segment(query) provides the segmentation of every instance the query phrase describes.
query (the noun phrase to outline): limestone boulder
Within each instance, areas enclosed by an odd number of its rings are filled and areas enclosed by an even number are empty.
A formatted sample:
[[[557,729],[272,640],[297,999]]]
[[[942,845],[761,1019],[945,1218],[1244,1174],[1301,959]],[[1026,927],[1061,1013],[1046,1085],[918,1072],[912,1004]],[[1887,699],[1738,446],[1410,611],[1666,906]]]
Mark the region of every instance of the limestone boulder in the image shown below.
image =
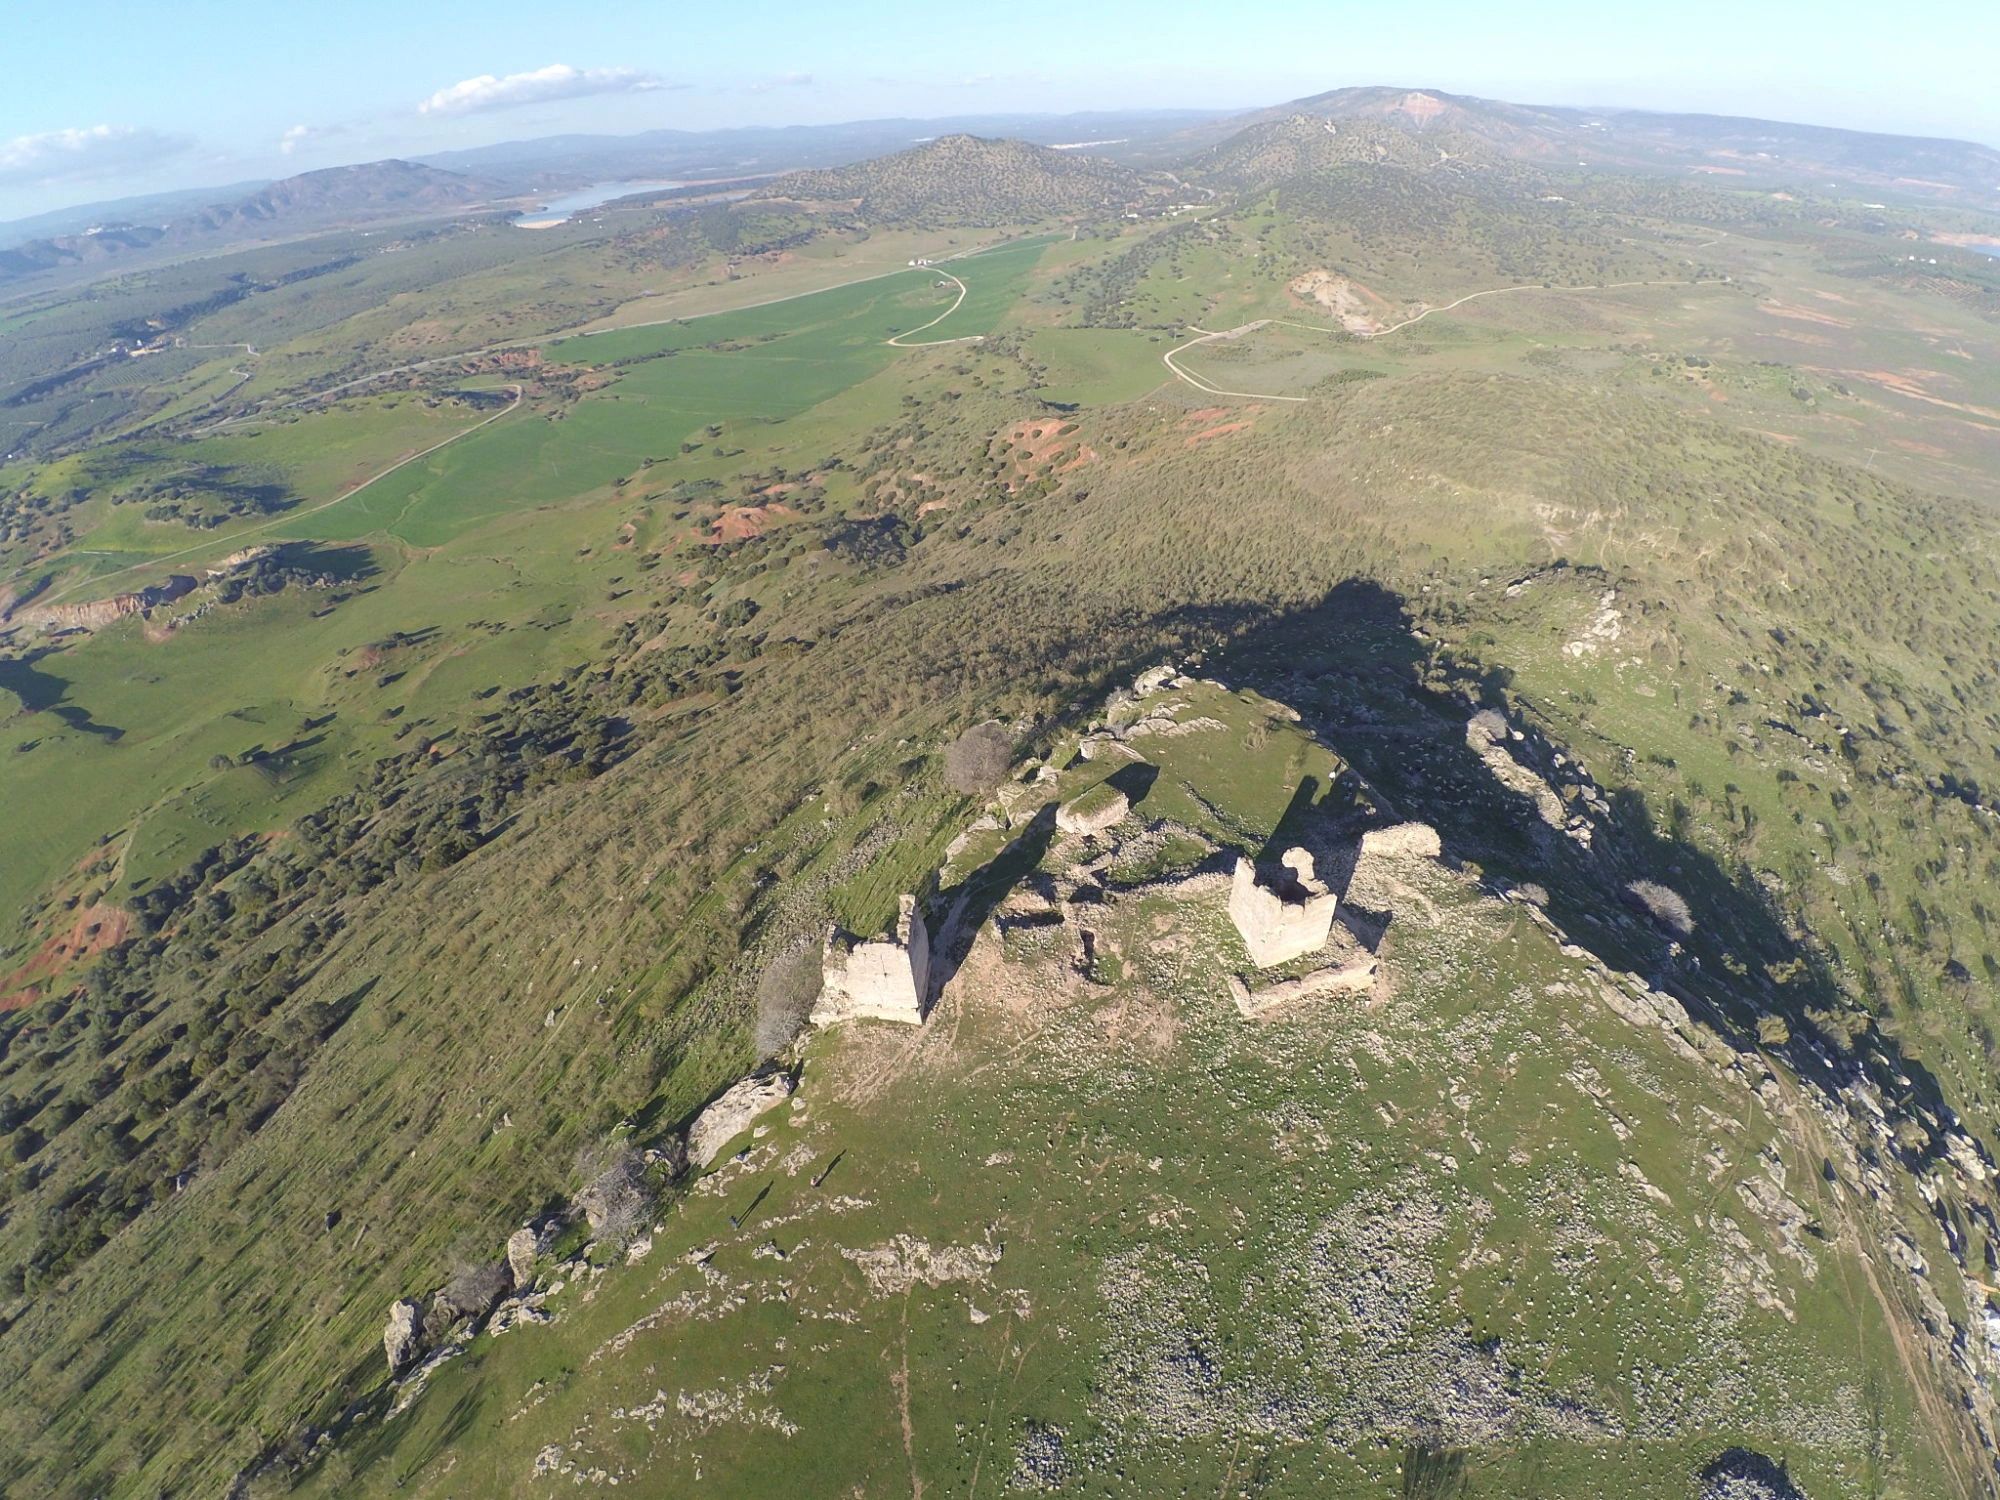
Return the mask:
[[[1091,835],[1103,833],[1124,820],[1130,812],[1130,801],[1123,792],[1107,783],[1101,783],[1058,807],[1056,821],[1058,829],[1066,834]]]
[[[748,1128],[755,1119],[787,1100],[793,1092],[794,1084],[788,1075],[774,1072],[745,1078],[704,1109],[696,1118],[688,1133],[688,1151],[691,1162],[698,1167],[707,1167],[735,1137]]]
[[[392,1304],[383,1336],[384,1351],[391,1375],[398,1373],[410,1363],[417,1353],[423,1333],[423,1313],[420,1304],[410,1299],[401,1299]]]
[[[1438,859],[1442,853],[1441,841],[1435,828],[1422,822],[1408,822],[1385,828],[1369,830],[1362,837],[1360,851],[1362,855],[1389,858],[1417,858]]]
[[[542,1249],[540,1237],[533,1226],[523,1226],[512,1234],[506,1243],[506,1257],[515,1288],[524,1288],[532,1283],[535,1263]]]

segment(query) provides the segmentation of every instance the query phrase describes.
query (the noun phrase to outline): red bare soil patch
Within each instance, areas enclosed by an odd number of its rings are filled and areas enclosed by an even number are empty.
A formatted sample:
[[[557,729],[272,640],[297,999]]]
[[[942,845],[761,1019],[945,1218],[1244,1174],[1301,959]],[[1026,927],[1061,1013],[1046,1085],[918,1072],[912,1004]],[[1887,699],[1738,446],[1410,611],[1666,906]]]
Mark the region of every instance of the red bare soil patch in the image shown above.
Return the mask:
[[[131,930],[130,912],[113,906],[95,904],[79,911],[69,929],[47,940],[24,965],[0,979],[0,1010],[20,1009],[35,1000],[40,992],[36,987],[61,977],[67,970],[126,939]]]
[[[1204,407],[1186,413],[1180,420],[1180,425],[1184,426],[1204,422],[1212,422],[1215,418],[1225,415],[1229,409],[1220,407]]]
[[[1046,466],[1054,473],[1063,473],[1097,459],[1096,451],[1081,443],[1067,462],[1057,463],[1069,452],[1075,429],[1073,424],[1059,418],[1018,421],[994,442],[993,454],[1011,458],[1018,471],[1016,478],[1008,481],[1009,492],[1016,490],[1019,479],[1027,477]]]
[[[1226,436],[1233,433],[1251,428],[1254,424],[1246,419],[1210,427],[1185,438],[1185,445],[1191,449],[1204,442]]]
[[[788,516],[795,513],[789,508],[781,504],[774,503],[769,505],[729,507],[712,524],[711,533],[703,540],[710,546],[745,540],[761,536],[769,519],[776,516]]]

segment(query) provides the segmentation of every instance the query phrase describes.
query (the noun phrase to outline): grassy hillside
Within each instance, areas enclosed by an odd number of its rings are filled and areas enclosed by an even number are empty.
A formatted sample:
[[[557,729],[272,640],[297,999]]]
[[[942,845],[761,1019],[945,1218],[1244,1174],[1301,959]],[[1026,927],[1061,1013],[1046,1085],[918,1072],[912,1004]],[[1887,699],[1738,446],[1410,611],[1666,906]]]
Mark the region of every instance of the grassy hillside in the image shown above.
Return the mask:
[[[6,586],[18,618],[190,576],[193,590],[75,635],[14,629],[0,675],[9,917],[0,1026],[0,1368],[10,1391],[0,1481],[23,1492],[147,1494],[228,1487],[485,1493],[613,1474],[762,1494],[809,1462],[862,1488],[1064,1480],[1149,1494],[1170,1469],[1265,1492],[1680,1493],[1732,1446],[1788,1460],[1811,1495],[1982,1494],[1996,1048],[1991,604],[1996,588],[1994,329],[1976,303],[1888,275],[1895,232],[1745,200],[1618,187],[1543,210],[1425,166],[1337,163],[1230,190],[1199,215],[1012,240],[757,206],[725,224],[640,228],[412,286],[403,305],[324,322],[296,305],[231,411],[11,469]],[[769,1051],[803,1067],[803,1107],[665,1201],[650,1257],[564,1268],[555,1324],[481,1336],[419,1389],[385,1381],[380,1330],[392,1300],[427,1296],[574,1193],[577,1148],[615,1138],[656,1146]],[[1138,668],[1200,653],[1219,725],[1149,745],[1140,836],[1105,866],[1090,949],[984,923],[1002,892],[1079,862],[972,826],[987,803],[946,780],[945,746],[984,719],[1057,768]],[[1368,821],[1433,824],[1448,858],[1352,899],[1386,926],[1378,990],[1249,1027],[1227,998],[1239,957],[1212,901],[1153,888],[1228,850],[1302,837],[1332,856]],[[790,1036],[781,976],[831,923],[879,932],[907,890],[962,918],[939,1011],[922,1032]],[[852,1258],[902,1233],[973,1269],[879,1299]],[[439,312],[435,365],[381,358],[417,306]],[[1404,1276],[1364,1305],[1333,1293],[1385,1263]],[[1685,1017],[1634,1029],[1630,982]],[[283,545],[238,578],[206,572],[251,545]],[[1027,832],[1044,783],[1006,792]]]

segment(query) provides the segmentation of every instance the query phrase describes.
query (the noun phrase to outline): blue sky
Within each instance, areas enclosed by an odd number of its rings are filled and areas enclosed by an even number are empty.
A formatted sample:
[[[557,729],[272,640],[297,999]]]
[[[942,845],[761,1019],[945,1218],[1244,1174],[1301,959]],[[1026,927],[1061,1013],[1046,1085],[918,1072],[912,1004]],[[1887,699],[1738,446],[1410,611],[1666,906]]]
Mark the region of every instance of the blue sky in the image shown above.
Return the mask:
[[[541,0],[351,0],[305,5],[222,0],[3,0],[0,48],[10,86],[0,93],[0,219],[131,193],[281,175],[314,167],[562,132],[834,121],[868,117],[1157,106],[1249,107],[1356,83],[1425,86],[1531,102],[1681,108],[2000,141],[2000,17],[1992,0],[1890,6],[1847,0],[1651,0],[1647,3],[1264,0],[1197,6],[1166,0],[1073,0],[1066,5],[912,3],[908,0],[745,0],[704,6],[611,0],[573,6]]]

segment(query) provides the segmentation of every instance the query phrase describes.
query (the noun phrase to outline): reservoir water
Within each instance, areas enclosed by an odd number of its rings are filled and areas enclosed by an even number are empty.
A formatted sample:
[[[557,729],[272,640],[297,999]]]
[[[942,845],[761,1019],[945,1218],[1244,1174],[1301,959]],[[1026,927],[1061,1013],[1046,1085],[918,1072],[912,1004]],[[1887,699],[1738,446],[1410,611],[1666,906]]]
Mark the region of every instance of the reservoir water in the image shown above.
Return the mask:
[[[626,196],[684,186],[684,182],[672,180],[624,180],[600,183],[551,199],[538,209],[526,212],[514,221],[519,227],[540,228],[559,224],[573,215]]]

